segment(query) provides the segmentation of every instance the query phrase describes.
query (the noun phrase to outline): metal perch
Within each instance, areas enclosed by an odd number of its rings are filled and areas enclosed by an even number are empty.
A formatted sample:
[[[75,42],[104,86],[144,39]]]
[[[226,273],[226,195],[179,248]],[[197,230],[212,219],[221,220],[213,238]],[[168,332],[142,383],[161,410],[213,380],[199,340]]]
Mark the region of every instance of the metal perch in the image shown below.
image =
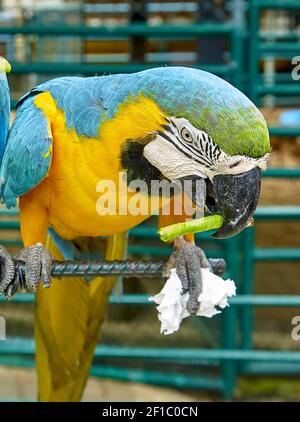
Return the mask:
[[[133,261],[129,260],[119,261],[79,261],[53,261],[51,273],[51,277],[63,277],[82,276],[88,283],[91,277],[98,276],[147,277],[162,277],[164,273],[165,265],[164,261]],[[12,298],[18,290],[26,290],[30,289],[26,283],[25,270],[25,262],[19,259],[14,259],[14,277],[10,285],[6,287],[4,294],[8,299]],[[226,270],[226,262],[222,259],[209,259],[212,269],[215,274],[220,275]],[[2,271],[0,265],[0,278]]]
[[[100,275],[103,276],[120,276],[127,277],[131,276],[138,277],[161,277],[163,274],[165,262],[161,261],[137,261],[125,260],[123,261],[53,261],[52,274],[53,277],[80,276],[87,277]],[[209,259],[212,269],[215,274],[220,275],[226,270],[226,264],[224,259]],[[23,261],[19,260],[15,260],[15,267],[20,276],[20,279],[24,279],[25,265]]]

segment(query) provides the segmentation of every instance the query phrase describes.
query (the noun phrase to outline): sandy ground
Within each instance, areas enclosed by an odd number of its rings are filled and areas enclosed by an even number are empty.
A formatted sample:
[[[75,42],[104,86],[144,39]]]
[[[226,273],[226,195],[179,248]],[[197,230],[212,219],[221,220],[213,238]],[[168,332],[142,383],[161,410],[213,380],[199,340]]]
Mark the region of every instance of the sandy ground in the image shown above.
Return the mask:
[[[145,401],[154,402],[158,401],[163,402],[173,401],[178,402],[195,401],[195,397],[172,389],[157,387],[129,382],[114,381],[106,379],[96,379],[91,377],[86,388],[83,401],[95,401],[99,402],[118,401]],[[1,401],[15,401],[17,399],[23,401],[36,401],[36,380],[35,371],[30,369],[14,368],[9,368],[0,366],[0,393]],[[205,401],[208,400],[205,396]]]

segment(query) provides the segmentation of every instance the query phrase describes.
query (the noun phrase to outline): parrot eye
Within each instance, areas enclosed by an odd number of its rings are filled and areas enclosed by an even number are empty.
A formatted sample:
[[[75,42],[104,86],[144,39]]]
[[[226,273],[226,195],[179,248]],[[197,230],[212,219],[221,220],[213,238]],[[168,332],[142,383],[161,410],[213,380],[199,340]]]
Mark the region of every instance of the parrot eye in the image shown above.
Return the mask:
[[[229,166],[230,169],[234,168],[241,164],[241,161],[240,160],[230,165]]]
[[[181,131],[181,135],[182,139],[186,141],[187,142],[191,143],[193,140],[191,133],[185,128],[184,127]]]

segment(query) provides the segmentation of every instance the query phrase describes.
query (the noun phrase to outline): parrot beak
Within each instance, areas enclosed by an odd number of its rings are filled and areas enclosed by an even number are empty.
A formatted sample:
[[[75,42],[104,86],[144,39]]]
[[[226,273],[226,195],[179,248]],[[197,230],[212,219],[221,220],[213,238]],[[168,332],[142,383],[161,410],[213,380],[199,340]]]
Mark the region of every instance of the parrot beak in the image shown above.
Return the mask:
[[[257,167],[243,173],[234,175],[228,174],[219,174],[213,177],[212,181],[208,178],[202,178],[197,175],[186,176],[178,179],[174,182],[183,188],[183,183],[188,180],[192,183],[192,190],[187,194],[196,206],[200,209],[206,208],[210,214],[220,214],[223,218],[223,223],[220,229],[211,236],[217,238],[227,238],[235,235],[239,233],[245,228],[253,224],[253,215],[259,199],[261,184],[261,170]]]
[[[251,224],[253,215],[257,205],[260,193],[261,183],[261,169],[255,168],[246,172],[235,175],[218,175],[214,176],[211,182],[215,197],[215,205],[218,209],[211,209],[209,205],[209,201],[207,201],[207,206],[211,212],[216,212],[222,215],[224,219],[223,225],[217,232],[213,234],[213,237],[218,238],[228,238],[241,232],[246,227]],[[207,192],[209,196],[209,188]]]

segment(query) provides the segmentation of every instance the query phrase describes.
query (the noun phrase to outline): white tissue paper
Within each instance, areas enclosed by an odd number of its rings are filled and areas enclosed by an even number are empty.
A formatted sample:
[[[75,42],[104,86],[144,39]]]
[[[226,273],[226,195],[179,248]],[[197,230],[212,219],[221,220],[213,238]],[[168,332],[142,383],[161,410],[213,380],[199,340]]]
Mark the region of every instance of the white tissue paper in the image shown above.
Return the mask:
[[[158,317],[161,322],[161,326],[160,333],[167,335],[176,332],[179,328],[182,320],[190,315],[186,308],[189,296],[188,292],[182,295],[182,284],[174,267],[171,271],[170,277],[165,284],[162,290],[156,295],[148,299],[157,303]],[[210,318],[215,315],[222,312],[215,307],[217,306],[222,309],[229,305],[227,298],[236,295],[236,287],[234,281],[230,280],[224,280],[220,277],[214,274],[207,269],[201,269],[203,290],[198,299],[200,303],[199,309],[196,315]]]

